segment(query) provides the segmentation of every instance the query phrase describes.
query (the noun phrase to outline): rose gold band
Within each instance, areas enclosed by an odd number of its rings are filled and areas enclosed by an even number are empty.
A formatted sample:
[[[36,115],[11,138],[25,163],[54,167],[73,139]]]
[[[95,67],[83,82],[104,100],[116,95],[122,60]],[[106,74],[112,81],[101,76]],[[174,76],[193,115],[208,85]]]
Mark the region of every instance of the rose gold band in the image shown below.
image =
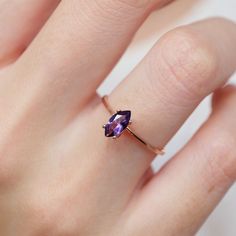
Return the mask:
[[[129,133],[141,143],[145,145],[147,149],[148,148],[151,151],[155,153],[155,154],[162,155],[164,154],[164,150],[161,149],[153,146],[144,141],[141,137],[136,134],[128,125],[126,128],[126,129],[128,133]],[[105,107],[112,116],[115,112],[115,110],[113,110],[113,109],[110,105],[108,100],[108,96],[106,95],[102,97],[102,101]]]

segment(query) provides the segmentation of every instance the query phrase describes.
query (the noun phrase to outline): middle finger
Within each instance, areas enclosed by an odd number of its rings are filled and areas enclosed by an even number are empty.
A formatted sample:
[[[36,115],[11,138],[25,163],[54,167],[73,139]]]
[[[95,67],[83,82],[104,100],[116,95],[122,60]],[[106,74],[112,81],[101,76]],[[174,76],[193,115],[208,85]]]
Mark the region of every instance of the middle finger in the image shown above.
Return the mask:
[[[55,12],[37,38],[18,63],[17,68],[21,74],[20,84],[23,77],[28,81],[37,76],[32,86],[37,87],[43,87],[44,94],[43,95],[47,103],[49,94],[50,100],[54,100],[54,106],[64,115],[70,116],[78,113],[78,110],[94,95],[99,84],[109,72],[122,54],[140,25],[155,6],[160,6],[169,0],[121,1],[101,0],[103,1],[69,0],[71,1],[62,1]]]

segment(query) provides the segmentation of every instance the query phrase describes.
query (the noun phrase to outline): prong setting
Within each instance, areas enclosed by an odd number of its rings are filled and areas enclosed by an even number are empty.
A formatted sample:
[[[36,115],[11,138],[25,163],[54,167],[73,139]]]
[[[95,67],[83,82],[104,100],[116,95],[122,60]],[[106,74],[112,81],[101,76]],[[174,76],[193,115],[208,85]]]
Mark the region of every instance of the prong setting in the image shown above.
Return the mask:
[[[120,134],[112,137],[112,139],[116,139],[120,137],[122,133],[120,133]]]
[[[116,138],[120,136],[122,132],[126,129],[129,124],[130,119],[131,115],[131,111],[127,110],[123,111],[118,111],[112,115],[108,121],[109,122],[102,127],[105,129],[105,136],[107,137],[111,137],[111,138],[115,137]]]
[[[102,97],[102,101],[104,105],[108,112],[112,115],[109,120],[107,124],[103,125],[103,127],[105,130],[105,136],[107,137],[111,137],[112,139],[116,139],[126,130],[141,143],[146,146],[146,148],[153,152],[157,154],[163,155],[164,153],[163,149],[158,148],[151,145],[145,141],[135,133],[132,130],[129,126],[132,122],[130,119],[131,115],[131,111],[129,110],[119,110],[114,113],[115,110],[110,106],[107,95],[106,95]]]

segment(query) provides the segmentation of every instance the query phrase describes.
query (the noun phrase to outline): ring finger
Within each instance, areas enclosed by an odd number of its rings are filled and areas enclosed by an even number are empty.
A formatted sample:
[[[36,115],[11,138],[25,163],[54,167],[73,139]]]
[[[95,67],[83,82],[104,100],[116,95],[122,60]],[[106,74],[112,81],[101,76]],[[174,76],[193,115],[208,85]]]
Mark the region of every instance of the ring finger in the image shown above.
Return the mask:
[[[131,110],[133,123],[132,128],[148,142],[154,146],[163,147],[176,132],[202,99],[218,87],[225,83],[227,78],[233,73],[236,67],[236,55],[232,52],[236,51],[235,41],[236,39],[236,28],[233,22],[222,19],[211,19],[177,29],[169,33],[162,38],[141,63],[115,91],[111,94],[110,99],[113,109]],[[86,132],[93,135],[86,140],[86,142],[91,141],[100,155],[97,160],[89,159],[88,161],[90,166],[102,165],[104,170],[102,175],[107,176],[106,181],[104,186],[120,186],[120,192],[125,190],[130,194],[150,165],[154,155],[142,145],[138,145],[137,142],[128,135],[124,135],[115,141],[110,140],[105,137],[98,124],[106,122],[109,115],[105,108],[101,105],[94,111],[92,116],[86,119],[84,126],[86,128]]]

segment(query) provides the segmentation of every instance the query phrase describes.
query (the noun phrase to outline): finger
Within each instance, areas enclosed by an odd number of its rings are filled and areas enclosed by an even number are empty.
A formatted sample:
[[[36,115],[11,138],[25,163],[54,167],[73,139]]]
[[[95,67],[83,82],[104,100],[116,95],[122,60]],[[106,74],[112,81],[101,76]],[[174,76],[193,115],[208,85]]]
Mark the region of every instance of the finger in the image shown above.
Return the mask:
[[[118,1],[107,0],[97,1],[73,0],[62,2],[47,25],[24,56],[19,64],[19,70],[22,74],[22,68],[27,68],[28,75],[25,80],[32,79],[36,74],[41,78],[34,81],[40,86],[44,86],[44,91],[49,90],[50,97],[56,97],[55,102],[62,110],[62,105],[65,106],[62,114],[68,114],[72,111],[77,114],[78,110],[90,97],[94,95],[96,89],[100,83],[109,72],[122,54],[136,31],[147,16],[152,10],[154,6],[160,6],[170,0]],[[48,97],[44,99],[48,100]]]
[[[236,38],[236,28],[234,24],[226,20],[220,19],[211,19],[180,28],[173,31],[164,36],[141,63],[115,91],[110,96],[110,103],[114,109],[128,110],[132,110],[132,129],[148,143],[161,148],[170,140],[186,119],[203,98],[218,87],[222,85],[234,70],[236,66],[236,56],[234,52],[236,48],[235,42]],[[116,181],[125,180],[120,191],[130,194],[143,174],[149,166],[155,155],[136,140],[126,133],[118,139],[114,140],[105,137],[98,124],[107,122],[109,114],[102,104],[94,112],[82,122],[86,131],[86,142],[94,144],[99,157],[95,156],[96,159],[90,158],[88,164],[94,165],[98,164],[103,166],[104,170],[109,169],[112,173],[112,177],[107,178],[111,185],[115,185]],[[107,182],[105,186],[110,186]],[[105,170],[104,175],[108,174]],[[112,159],[112,161],[106,161]]]
[[[138,206],[132,216],[132,224],[136,226],[134,235],[141,235],[149,229],[152,235],[195,235],[196,232],[219,202],[226,192],[236,179],[236,153],[235,149],[236,141],[236,128],[235,124],[236,116],[236,88],[229,86],[217,93],[217,102],[215,102],[213,114],[194,137],[178,155],[166,165],[156,177],[144,188],[137,205]]]
[[[59,1],[60,0],[40,0],[42,1],[34,0],[14,0],[10,1],[1,1],[0,4],[1,11],[0,12],[0,67],[16,59],[25,49],[32,40],[42,26],[45,22],[51,13],[55,8]]]

